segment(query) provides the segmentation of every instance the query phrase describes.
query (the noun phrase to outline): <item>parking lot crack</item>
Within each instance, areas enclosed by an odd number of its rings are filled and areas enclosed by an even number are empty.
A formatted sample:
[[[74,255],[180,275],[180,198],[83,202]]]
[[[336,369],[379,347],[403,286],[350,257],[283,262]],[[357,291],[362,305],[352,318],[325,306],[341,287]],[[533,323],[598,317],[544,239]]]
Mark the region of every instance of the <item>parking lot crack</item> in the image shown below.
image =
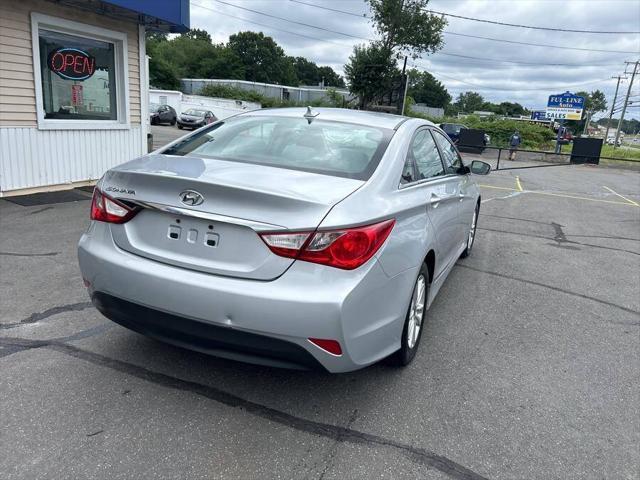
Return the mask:
[[[414,463],[435,469],[456,480],[481,480],[487,478],[445,457],[430,451],[390,439],[341,426],[308,420],[237,396],[211,386],[153,371],[146,368],[85,350],[72,345],[57,341],[47,341],[0,337],[0,346],[18,346],[26,348],[46,348],[116,371],[168,388],[189,392],[215,401],[230,407],[240,409],[266,420],[309,434],[331,439],[337,442],[346,442],[371,446],[380,446],[398,450]]]
[[[576,245],[600,249],[622,252],[640,256],[640,253],[635,251],[612,247],[587,243],[573,241],[565,238],[564,241],[553,245],[559,245],[563,243],[571,245]],[[542,235],[537,235],[535,234],[518,232],[482,227],[478,227],[478,231],[486,231],[498,233],[502,233],[521,236],[532,238],[537,238],[558,241],[554,238]],[[561,245],[566,249],[568,245]]]
[[[27,257],[43,257],[56,256],[60,254],[60,252],[55,252],[33,253],[29,253],[7,252],[0,252],[0,255],[6,256]]]
[[[62,313],[73,311],[80,311],[92,307],[92,302],[79,302],[50,308],[42,312],[33,313],[28,317],[17,322],[5,324],[0,324],[0,330],[4,329],[15,328],[27,324],[31,324]]]
[[[611,307],[616,308],[635,315],[640,315],[640,312],[617,304],[579,293],[570,291],[562,288],[553,286],[530,280],[521,278],[506,274],[484,270],[465,264],[456,264],[456,267],[463,268],[490,275],[496,276],[510,280],[517,281],[562,293],[589,300]],[[632,326],[640,326],[640,321],[633,321],[629,322],[610,322],[614,323]]]

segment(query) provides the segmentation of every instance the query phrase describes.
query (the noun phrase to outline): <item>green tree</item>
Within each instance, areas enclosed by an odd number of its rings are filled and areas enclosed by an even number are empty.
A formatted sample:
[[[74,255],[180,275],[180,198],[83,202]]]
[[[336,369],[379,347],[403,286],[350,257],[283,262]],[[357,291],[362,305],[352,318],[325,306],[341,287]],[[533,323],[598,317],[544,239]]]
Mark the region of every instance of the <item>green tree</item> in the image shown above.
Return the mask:
[[[391,88],[394,78],[400,74],[399,70],[397,69],[395,60],[388,55],[388,51],[384,47],[378,43],[371,43],[373,44],[355,46],[354,51],[344,69],[346,78],[349,84],[350,91],[358,95],[360,100],[360,106],[363,108],[370,103],[381,93]]]
[[[194,40],[204,41],[208,43],[213,43],[210,35],[207,31],[199,29],[191,29],[183,33],[179,36],[186,38]]]
[[[359,96],[361,107],[365,107],[375,98],[391,88],[394,83],[393,77],[399,74],[395,62],[405,54],[415,58],[424,53],[432,53],[443,47],[442,31],[447,22],[444,18],[430,13],[427,9],[429,0],[366,0],[371,9],[371,21],[380,37],[379,41],[373,42],[367,46],[356,46],[345,68],[345,72],[351,92]]]
[[[479,93],[471,91],[467,91],[459,94],[453,106],[456,110],[466,113],[471,113],[474,111],[483,109],[484,103],[484,98]]]
[[[324,78],[324,86],[330,87],[345,88],[345,83],[343,78],[338,74],[329,66],[319,66],[318,69],[318,81],[322,81]]]
[[[409,78],[409,83],[408,94],[413,98],[416,103],[423,103],[430,107],[440,108],[444,108],[451,102],[451,97],[444,85],[427,72],[420,72],[417,70],[413,69],[408,72]]]
[[[298,79],[301,85],[317,85],[319,76],[318,70],[318,66],[313,62],[303,57],[296,57],[291,59],[293,65]]]
[[[180,81],[175,67],[164,59],[160,57],[151,56],[149,62],[149,84],[153,87],[161,89],[174,90],[180,88]]]
[[[447,23],[444,17],[430,13],[428,9],[429,0],[366,0],[370,7],[372,23],[380,36],[382,47],[392,55],[399,57],[406,54],[416,58],[424,53],[433,53],[442,48],[443,44],[442,32]]]
[[[168,39],[168,33],[160,31],[147,31],[146,34],[146,41],[148,42],[152,42],[167,41]]]
[[[245,31],[230,36],[227,46],[236,54],[244,66],[246,80],[266,83],[289,84],[298,84],[293,63],[286,57],[282,48],[270,37],[260,33]]]
[[[580,133],[585,132],[594,114],[607,110],[607,105],[606,98],[603,92],[599,90],[596,90],[591,92],[581,91],[577,92],[576,95],[584,97],[585,99],[583,114],[583,118],[579,121],[573,121],[567,122],[569,127],[576,133]]]
[[[198,64],[198,73],[197,78],[238,79],[245,80],[245,66],[239,57],[231,50],[223,45],[213,45],[211,52],[208,56],[199,59]]]

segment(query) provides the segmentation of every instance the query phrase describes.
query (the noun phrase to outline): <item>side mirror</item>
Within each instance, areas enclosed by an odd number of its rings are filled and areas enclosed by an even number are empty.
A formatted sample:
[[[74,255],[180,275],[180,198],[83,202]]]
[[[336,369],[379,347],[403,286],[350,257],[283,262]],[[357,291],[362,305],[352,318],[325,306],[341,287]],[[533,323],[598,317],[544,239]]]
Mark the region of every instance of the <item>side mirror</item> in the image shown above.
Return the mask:
[[[486,175],[490,173],[491,168],[490,164],[482,161],[476,160],[472,161],[470,168],[471,172],[472,173],[478,175]]]

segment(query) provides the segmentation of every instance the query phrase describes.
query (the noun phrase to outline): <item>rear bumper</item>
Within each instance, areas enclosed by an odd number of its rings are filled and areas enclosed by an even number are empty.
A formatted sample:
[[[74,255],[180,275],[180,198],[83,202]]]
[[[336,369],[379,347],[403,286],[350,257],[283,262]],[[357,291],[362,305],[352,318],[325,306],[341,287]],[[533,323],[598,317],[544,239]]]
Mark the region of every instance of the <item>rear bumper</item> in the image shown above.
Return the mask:
[[[287,368],[317,369],[324,370],[322,366],[308,351],[293,343],[266,336],[236,330],[178,316],[146,307],[100,292],[95,292],[90,296],[94,306],[107,318],[127,328],[147,336],[175,345],[226,358]]]
[[[91,282],[90,292],[99,309],[109,318],[141,333],[185,347],[229,358],[279,366],[308,366],[316,362],[331,372],[344,372],[358,369],[382,359],[398,349],[405,316],[417,270],[411,269],[391,278],[386,275],[375,258],[356,270],[346,271],[304,262],[296,262],[280,277],[269,282],[218,276],[177,267],[140,257],[122,250],[114,244],[109,225],[101,222],[93,222],[89,230],[79,241],[78,256],[83,278]],[[344,354],[337,357],[310,343],[309,338],[333,339],[340,342]],[[255,349],[251,340],[255,335],[277,341],[274,347]],[[143,322],[130,314],[138,308],[146,309]],[[291,346],[308,354],[291,358]],[[117,305],[127,305],[124,314],[118,313]],[[235,339],[228,343],[229,334]]]

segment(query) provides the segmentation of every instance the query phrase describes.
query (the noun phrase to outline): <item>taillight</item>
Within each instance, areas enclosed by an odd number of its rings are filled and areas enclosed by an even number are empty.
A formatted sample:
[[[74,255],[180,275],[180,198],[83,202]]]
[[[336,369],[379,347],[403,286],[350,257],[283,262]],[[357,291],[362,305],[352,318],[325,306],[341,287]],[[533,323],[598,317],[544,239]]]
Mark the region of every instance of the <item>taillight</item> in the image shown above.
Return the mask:
[[[120,224],[127,222],[137,213],[137,210],[131,208],[118,201],[107,196],[97,188],[94,188],[94,190],[91,207],[91,220]]]
[[[280,256],[302,260],[348,270],[352,270],[366,263],[378,250],[387,238],[394,226],[395,220],[391,219],[376,224],[345,229],[326,231],[286,233],[268,233],[260,235],[272,252]]]

